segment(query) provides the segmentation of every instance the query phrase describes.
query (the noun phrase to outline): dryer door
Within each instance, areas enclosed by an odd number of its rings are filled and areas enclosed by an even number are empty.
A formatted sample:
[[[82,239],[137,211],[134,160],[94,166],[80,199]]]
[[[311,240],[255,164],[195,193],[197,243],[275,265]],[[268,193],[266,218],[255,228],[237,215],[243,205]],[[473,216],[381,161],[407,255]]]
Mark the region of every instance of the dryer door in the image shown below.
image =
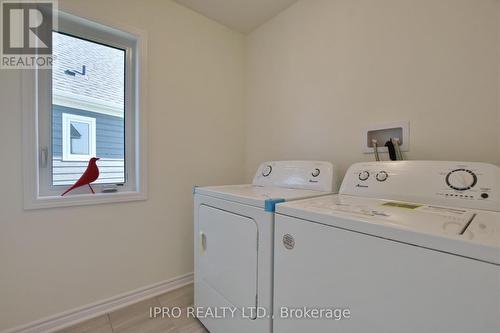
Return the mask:
[[[207,206],[201,204],[198,218],[199,230],[198,279],[208,286],[238,308],[244,308],[251,311],[256,308],[257,288],[257,275],[258,231],[256,222],[248,217]]]

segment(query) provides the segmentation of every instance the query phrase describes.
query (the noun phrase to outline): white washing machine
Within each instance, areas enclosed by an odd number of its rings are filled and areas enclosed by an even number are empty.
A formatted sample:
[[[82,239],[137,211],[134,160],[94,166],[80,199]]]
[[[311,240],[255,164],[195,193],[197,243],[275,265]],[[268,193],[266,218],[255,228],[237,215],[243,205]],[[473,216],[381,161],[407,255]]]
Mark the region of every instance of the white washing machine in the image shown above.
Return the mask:
[[[335,172],[332,164],[328,162],[306,161],[280,161],[263,163],[258,170],[251,185],[220,186],[214,187],[196,187],[194,191],[195,272],[195,307],[202,310],[202,315],[197,316],[211,333],[270,333],[272,329],[272,281],[274,218],[274,210],[276,203],[330,194],[337,189]]]
[[[500,167],[477,163],[406,161],[355,164],[348,171],[338,194],[277,205],[275,228],[274,295],[274,333],[328,333],[332,332],[353,333],[367,332],[378,333],[468,333],[472,332],[500,333]],[[308,312],[315,308],[322,314]]]

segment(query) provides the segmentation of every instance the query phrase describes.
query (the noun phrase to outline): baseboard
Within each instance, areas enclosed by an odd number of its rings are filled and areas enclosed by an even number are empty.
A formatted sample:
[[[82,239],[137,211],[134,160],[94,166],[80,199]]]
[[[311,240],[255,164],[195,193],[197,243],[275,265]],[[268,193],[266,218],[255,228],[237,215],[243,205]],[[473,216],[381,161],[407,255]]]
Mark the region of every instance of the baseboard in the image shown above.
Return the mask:
[[[182,287],[193,282],[193,274],[191,273],[168,280],[115,296],[108,299],[104,300],[62,313],[1,332],[4,333],[47,333],[56,331],[76,324],[81,322],[116,310],[138,302]]]

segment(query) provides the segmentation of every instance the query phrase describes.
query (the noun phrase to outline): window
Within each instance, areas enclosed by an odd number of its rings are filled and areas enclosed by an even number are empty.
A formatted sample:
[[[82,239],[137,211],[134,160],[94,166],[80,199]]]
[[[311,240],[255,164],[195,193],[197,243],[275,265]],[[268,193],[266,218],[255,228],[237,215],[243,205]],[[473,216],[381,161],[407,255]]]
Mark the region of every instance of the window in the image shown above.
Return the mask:
[[[93,157],[97,157],[96,150],[96,118],[75,115],[70,113],[62,113],[62,135],[61,139],[62,149],[62,161],[66,162],[73,161],[88,161]],[[75,177],[79,177],[79,173],[75,173]],[[53,175],[55,170],[54,163],[53,164]],[[55,151],[54,146],[51,151]],[[53,145],[56,140],[53,139]],[[56,160],[53,156],[53,162]]]
[[[65,33],[53,32],[53,52],[54,58],[52,72],[52,158],[52,185],[71,185],[77,180],[86,168],[86,163],[93,157],[99,157],[100,176],[96,183],[105,184],[125,184],[125,162],[126,158],[125,143],[125,101],[126,49],[95,42]]]
[[[23,75],[23,86],[26,94],[33,96],[33,101],[24,107],[23,130],[23,147],[30,147],[25,155],[25,208],[36,208],[145,199],[145,157],[144,153],[145,117],[142,95],[144,90],[142,78],[146,69],[145,62],[140,58],[145,52],[145,36],[143,32],[126,32],[67,14],[62,12],[58,18],[58,30],[53,32],[53,65],[51,70],[39,69]],[[97,194],[92,196],[88,187],[84,187],[68,196],[60,197],[61,193],[78,180],[85,170],[89,160],[98,156],[99,178],[92,184]],[[35,131],[31,133],[28,129],[34,127]]]

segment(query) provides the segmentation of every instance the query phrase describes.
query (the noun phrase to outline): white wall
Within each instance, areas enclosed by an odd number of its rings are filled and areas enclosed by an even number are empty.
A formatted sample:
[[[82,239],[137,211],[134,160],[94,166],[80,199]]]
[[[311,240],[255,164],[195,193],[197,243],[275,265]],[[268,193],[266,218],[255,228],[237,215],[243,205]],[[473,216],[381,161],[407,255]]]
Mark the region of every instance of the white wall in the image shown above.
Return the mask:
[[[500,0],[496,0],[499,5],[497,5],[497,22],[499,22],[497,26],[497,30],[498,34],[497,39],[497,44],[498,60],[499,58],[497,70],[498,72],[498,80],[499,84],[498,89],[498,117],[497,130],[499,138],[498,141],[498,162],[500,165]]]
[[[0,140],[2,186],[0,196],[0,331],[192,271],[192,185],[238,183],[251,177],[259,162],[269,159],[319,159],[336,161],[344,171],[350,163],[371,158],[360,151],[361,129],[374,121],[411,120],[411,145],[410,158],[472,160],[500,163],[499,3],[492,0],[302,0],[248,36],[244,37],[167,0],[136,1],[132,0],[60,0],[61,7],[82,15],[106,20],[112,17],[149,32],[149,200],[145,202],[37,211],[22,211],[20,80],[17,71],[0,71],[0,95],[1,107]]]
[[[260,161],[270,159],[321,159],[335,161],[344,171],[351,163],[373,158],[361,153],[361,132],[365,126],[374,122],[407,120],[411,122],[411,150],[407,156],[412,159],[465,160],[500,163],[499,90],[498,68],[499,64],[498,0],[302,0],[248,36],[247,51],[246,176],[248,180]]]
[[[0,99],[1,103],[0,140],[1,163],[0,216],[0,331],[12,327],[184,274],[192,272],[192,184],[241,183],[243,176],[242,86],[244,45],[243,36],[169,1],[77,0],[60,2],[61,7],[85,16],[100,18],[105,21],[110,17],[148,32],[150,49],[149,78],[149,200],[144,202],[34,211],[22,211],[21,143],[20,82],[18,70],[0,70]]]

